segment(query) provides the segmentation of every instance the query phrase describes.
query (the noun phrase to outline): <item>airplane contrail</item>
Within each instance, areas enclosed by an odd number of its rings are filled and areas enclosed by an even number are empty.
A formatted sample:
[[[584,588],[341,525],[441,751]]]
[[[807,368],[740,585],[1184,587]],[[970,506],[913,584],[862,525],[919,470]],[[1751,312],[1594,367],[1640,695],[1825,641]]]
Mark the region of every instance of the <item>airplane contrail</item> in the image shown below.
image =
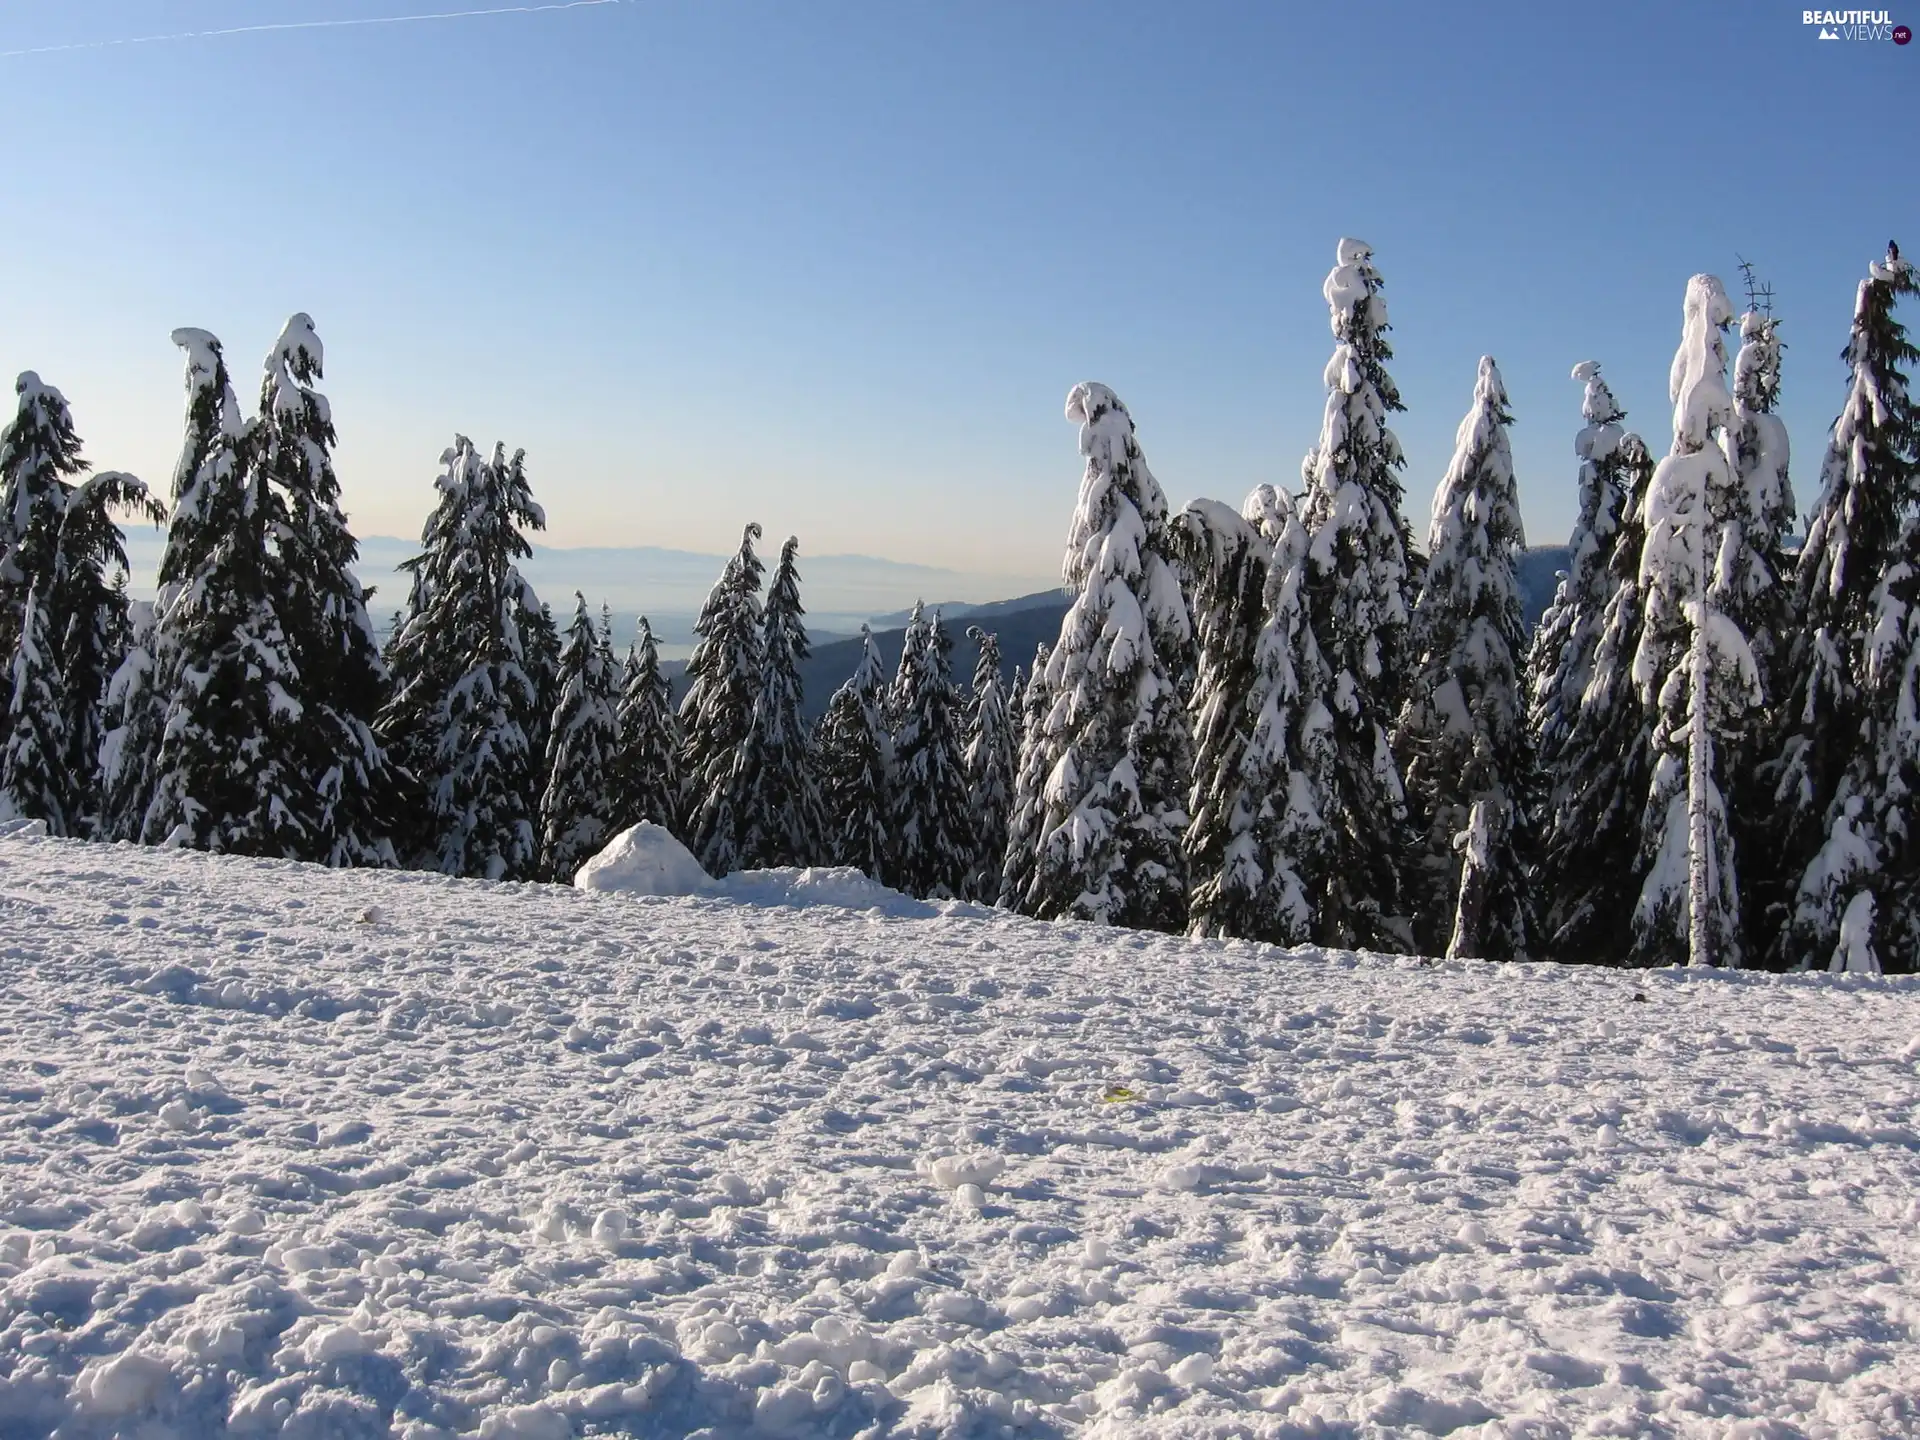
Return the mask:
[[[618,4],[624,0],[551,0],[547,3],[524,4],[429,13],[280,22],[195,31],[77,42],[4,51],[0,51],[0,59],[66,52],[174,42],[270,32],[417,23],[503,15],[530,14]]]

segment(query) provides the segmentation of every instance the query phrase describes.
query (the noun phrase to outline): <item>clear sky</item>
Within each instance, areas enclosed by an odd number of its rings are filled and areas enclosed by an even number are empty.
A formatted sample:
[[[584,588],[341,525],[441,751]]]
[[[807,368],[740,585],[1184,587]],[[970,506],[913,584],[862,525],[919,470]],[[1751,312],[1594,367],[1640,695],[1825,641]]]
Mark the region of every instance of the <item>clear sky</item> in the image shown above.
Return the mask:
[[[997,584],[1055,574],[1080,467],[1061,402],[1073,381],[1103,379],[1127,401],[1169,499],[1238,498],[1262,480],[1292,486],[1318,430],[1329,337],[1320,287],[1341,234],[1372,243],[1392,307],[1410,512],[1420,533],[1483,352],[1498,358],[1513,398],[1523,499],[1535,543],[1563,540],[1573,513],[1574,361],[1598,357],[1636,425],[1665,448],[1667,378],[1687,276],[1753,259],[1778,295],[1798,496],[1812,497],[1856,283],[1892,234],[1920,254],[1920,45],[1821,41],[1782,3],[1323,4],[998,0],[626,0],[544,13],[214,38],[0,57],[0,97],[11,137],[0,211],[0,370],[36,369],[68,393],[93,460],[166,482],[179,444],[182,363],[167,334],[188,323],[220,334],[249,404],[264,353],[288,312],[310,310],[326,343],[347,503],[362,534],[417,534],[440,452],[456,430],[525,447],[555,543],[730,549],[749,517],[815,553],[861,552],[958,568]],[[241,25],[468,8],[461,0],[0,0],[0,51]],[[1893,0],[1892,21],[1920,21],[1916,0]]]

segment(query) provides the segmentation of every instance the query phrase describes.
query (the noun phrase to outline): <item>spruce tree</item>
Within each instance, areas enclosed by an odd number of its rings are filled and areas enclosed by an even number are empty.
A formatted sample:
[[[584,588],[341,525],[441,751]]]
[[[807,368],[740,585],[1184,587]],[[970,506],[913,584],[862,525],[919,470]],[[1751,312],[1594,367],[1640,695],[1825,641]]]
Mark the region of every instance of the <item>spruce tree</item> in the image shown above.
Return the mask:
[[[733,808],[739,826],[738,863],[743,869],[811,865],[819,856],[823,820],[802,712],[803,694],[798,665],[812,653],[804,625],[797,567],[797,538],[787,538],[765,598],[760,643],[761,670],[746,735],[737,750],[727,782],[734,793]]]
[[[1321,943],[1405,950],[1412,940],[1401,906],[1401,874],[1412,858],[1405,799],[1388,735],[1403,700],[1408,674],[1408,630],[1415,577],[1398,473],[1405,459],[1387,420],[1402,404],[1384,363],[1392,355],[1380,278],[1365,242],[1341,239],[1334,267],[1323,287],[1337,344],[1324,374],[1328,395],[1319,445],[1304,461],[1304,516],[1312,533],[1309,608],[1321,650],[1333,673],[1336,773],[1334,813],[1339,817],[1330,883],[1315,923]]]
[[[277,543],[284,595],[281,611],[300,679],[311,811],[304,819],[309,859],[333,866],[392,865],[391,820],[382,813],[393,792],[387,757],[373,724],[385,700],[389,677],[366,606],[367,592],[352,572],[359,550],[339,504],[340,488],[331,457],[336,435],[328,399],[313,387],[323,376],[324,351],[308,314],[292,315],[265,361],[259,418],[249,458],[285,496],[287,524]]]
[[[223,467],[212,461],[202,466],[196,512],[207,542],[163,619],[174,651],[166,693],[167,708],[152,766],[153,794],[140,822],[143,841],[246,855],[296,859],[312,852],[310,777],[305,770],[303,689],[281,614],[286,594],[273,542],[289,525],[284,498],[258,466]]]
[[[568,884],[583,864],[605,846],[616,826],[614,774],[619,739],[615,679],[603,635],[590,615],[583,595],[576,591],[576,614],[567,632],[559,664],[559,696],[549,728],[550,738],[544,769],[549,779],[541,803],[544,868],[549,879]]]
[[[1259,588],[1246,677],[1219,687],[1205,677],[1217,670],[1202,646],[1202,681],[1193,699],[1204,748],[1210,735],[1233,734],[1232,763],[1204,763],[1196,769],[1195,806],[1215,835],[1203,870],[1196,863],[1191,928],[1195,935],[1244,937],[1293,946],[1309,939],[1331,883],[1326,866],[1334,845],[1328,817],[1333,793],[1332,734],[1328,673],[1306,613],[1310,536],[1289,496],[1263,484],[1247,498],[1241,517],[1260,542]],[[1214,608],[1197,596],[1201,610]]]
[[[124,655],[129,641],[125,540],[113,517],[117,509],[161,518],[140,480],[118,472],[101,472],[79,481],[89,468],[65,398],[29,371],[16,384],[20,402],[14,419],[0,434],[0,628],[11,636],[1,654],[10,709],[7,744],[17,771],[6,783],[21,814],[46,820],[55,835],[89,837],[98,833],[100,751],[109,681]],[[52,705],[51,714],[27,714],[40,705]],[[28,604],[34,609],[31,632],[27,625]],[[28,773],[45,760],[44,773]]]
[[[129,602],[127,646],[120,663],[109,680],[102,709],[103,733],[100,750],[100,802],[97,835],[102,840],[130,840],[138,837],[138,815],[144,810],[151,773],[151,758],[165,714],[164,698],[157,695],[154,678],[156,638],[153,602]],[[131,832],[126,811],[128,790],[135,796]]]
[[[1646,868],[1641,845],[1641,823],[1653,772],[1653,713],[1643,702],[1632,673],[1645,619],[1645,596],[1638,572],[1646,534],[1646,505],[1655,464],[1643,440],[1633,432],[1618,435],[1601,464],[1621,490],[1621,521],[1607,564],[1605,603],[1583,686],[1558,749],[1542,747],[1549,764],[1540,874],[1547,909],[1541,949],[1556,962],[1626,964],[1632,947],[1632,918]]]
[[[1916,575],[1920,575],[1920,416],[1908,379],[1920,356],[1894,312],[1898,299],[1920,292],[1912,266],[1892,251],[1861,281],[1845,360],[1850,370],[1848,393],[1829,440],[1821,483],[1794,579],[1795,642],[1788,652],[1783,731],[1775,792],[1779,826],[1773,834],[1788,880],[1768,917],[1777,927],[1773,960],[1783,965],[1823,967],[1839,953],[1858,968],[1911,966],[1920,926],[1912,873],[1917,868],[1912,816],[1916,761],[1914,649]]]
[[[1416,941],[1425,949],[1451,957],[1524,958],[1532,926],[1529,866],[1532,853],[1533,761],[1520,676],[1527,640],[1515,567],[1526,546],[1507,430],[1513,421],[1503,381],[1491,356],[1480,359],[1472,405],[1458,429],[1453,460],[1434,497],[1425,571],[1414,613],[1412,682],[1395,739],[1409,797],[1426,830],[1418,864]]]
[[[832,864],[855,867],[880,884],[894,884],[892,735],[887,719],[888,686],[881,658],[868,626],[862,625],[862,656],[852,676],[836,691],[815,731],[814,758],[824,817],[823,852]]]
[[[937,610],[917,651],[917,662],[901,700],[902,714],[896,744],[896,781],[893,814],[898,888],[919,897],[956,898],[962,894],[977,860],[974,814],[968,791],[962,708],[951,679],[951,642]]]
[[[617,798],[614,826],[616,832],[646,821],[680,835],[683,794],[680,765],[681,736],[671,697],[671,681],[662,673],[656,641],[646,616],[639,617],[638,636],[627,658],[617,715],[619,739],[613,784]]]
[[[897,732],[905,717],[911,695],[918,683],[923,653],[930,636],[930,625],[925,616],[923,602],[916,600],[902,635],[902,651],[887,697],[887,715],[890,727]]]
[[[1920,969],[1920,781],[1920,509],[1909,511],[1900,546],[1900,557],[1885,573],[1875,593],[1880,617],[1865,673],[1870,699],[1868,734],[1874,742],[1852,799],[1877,830],[1878,883],[1861,884],[1848,899],[1828,969],[1866,971]],[[1920,416],[1907,398],[1907,460],[1920,472]]]
[[[1015,784],[1009,810],[1007,850],[1003,860],[998,906],[1019,911],[1032,904],[1039,861],[1039,842],[1046,819],[1045,786],[1058,752],[1052,727],[1052,697],[1045,680],[1052,649],[1043,641],[1037,643],[1034,661],[1028,675],[1017,714],[1020,739]]]
[[[1651,723],[1631,682],[1631,659],[1638,647],[1642,608],[1637,569],[1645,535],[1643,506],[1653,467],[1642,440],[1622,427],[1625,413],[1602,377],[1597,361],[1575,365],[1572,377],[1584,385],[1583,428],[1576,434],[1580,512],[1570,543],[1571,562],[1536,633],[1531,656],[1531,716],[1541,779],[1541,950],[1552,960],[1620,963],[1627,957],[1631,910],[1638,891],[1639,820],[1651,774]]]
[[[1751,309],[1741,317],[1741,344],[1734,363],[1734,416],[1724,436],[1734,476],[1732,507],[1714,563],[1716,588],[1726,614],[1747,639],[1753,655],[1761,706],[1740,733],[1729,737],[1724,758],[1729,821],[1740,862],[1744,953],[1756,961],[1765,958],[1767,913],[1777,909],[1784,878],[1773,839],[1776,820],[1772,798],[1785,663],[1796,629],[1791,581],[1796,510],[1789,474],[1790,448],[1786,427],[1776,412],[1780,392],[1782,347],[1776,317]]]
[[[1188,704],[1195,756],[1184,848],[1192,887],[1190,927],[1195,935],[1246,935],[1258,928],[1247,908],[1262,882],[1249,839],[1258,800],[1245,789],[1246,752],[1255,715],[1250,704],[1271,546],[1258,524],[1215,500],[1194,500],[1172,523],[1176,555],[1189,599],[1198,656],[1196,679]]]
[[[94,839],[103,835],[101,758],[108,729],[111,682],[132,648],[132,625],[127,589],[128,559],[115,512],[128,513],[158,524],[166,515],[137,478],[120,472],[97,472],[75,487],[66,498],[51,589],[52,629],[58,655],[61,722],[67,745],[65,772],[71,788],[66,807],[70,834]]]
[[[1627,483],[1623,475],[1623,412],[1594,361],[1584,361],[1573,367],[1572,377],[1584,385],[1583,427],[1576,435],[1578,515],[1569,543],[1569,563],[1534,634],[1529,657],[1529,722],[1534,737],[1541,788],[1542,863],[1550,872],[1572,838],[1563,832],[1559,820],[1571,813],[1584,784],[1585,757],[1571,745],[1614,586],[1613,562],[1622,527]],[[1557,929],[1554,887],[1548,886],[1545,936],[1551,938]]]
[[[1076,592],[1048,661],[1046,689],[1055,710],[1040,741],[1045,750],[1022,759],[1043,777],[1033,831],[1034,874],[1014,897],[1019,909],[1042,918],[1070,917],[1137,928],[1180,930],[1186,925],[1186,866],[1181,848],[1192,765],[1191,738],[1174,674],[1190,664],[1191,624],[1171,558],[1166,501],[1142,454],[1128,410],[1106,385],[1083,382],[1067,398],[1066,417],[1080,427],[1080,449],[1086,463],[1064,565],[1065,582]],[[1028,818],[1016,816],[1019,844],[1027,844]]]
[[[552,735],[552,720],[558,706],[563,683],[561,658],[563,647],[561,633],[549,605],[541,601],[530,585],[524,585],[521,599],[514,607],[519,625],[524,662],[533,687],[533,701],[523,721],[536,763],[535,779],[536,793],[543,793],[548,778],[544,767]]]
[[[1690,281],[1684,306],[1683,335],[1672,369],[1670,392],[1675,405],[1673,447],[1654,473],[1648,496],[1640,576],[1646,595],[1646,618],[1633,672],[1644,704],[1657,710],[1654,740],[1657,756],[1643,824],[1646,876],[1634,915],[1634,955],[1642,962],[1738,967],[1742,959],[1737,864],[1725,806],[1724,749],[1760,701],[1758,677],[1747,641],[1726,609],[1725,578],[1715,566],[1734,534],[1735,480],[1722,439],[1734,409],[1727,383],[1724,335],[1733,311],[1718,277],[1699,274]]]
[[[1331,868],[1338,851],[1333,675],[1319,647],[1308,606],[1311,535],[1289,496],[1263,484],[1249,498],[1244,512],[1271,544],[1248,705],[1252,723],[1240,771],[1244,798],[1234,804],[1251,824],[1230,850],[1219,895],[1215,933],[1238,933],[1284,946],[1306,943],[1317,931],[1320,911],[1340,892]],[[1250,853],[1250,863],[1237,863],[1236,848]]]
[[[1782,346],[1775,317],[1750,310],[1741,317],[1741,344],[1734,363],[1733,416],[1725,435],[1734,478],[1726,545],[1715,559],[1724,610],[1749,640],[1763,694],[1772,702],[1781,690],[1775,672],[1783,661],[1795,626],[1791,607],[1792,591],[1787,582],[1795,560],[1792,549],[1797,512],[1789,474],[1790,446],[1786,427],[1776,412],[1780,395]]]
[[[186,354],[187,419],[185,441],[175,470],[152,617],[109,685],[109,731],[103,746],[103,833],[107,838],[138,841],[142,836],[155,785],[155,766],[170,698],[179,682],[179,627],[175,613],[188,584],[206,569],[218,537],[209,527],[210,506],[216,490],[237,483],[250,430],[241,416],[218,339],[204,330],[181,328],[170,337]]]
[[[967,709],[965,765],[974,819],[974,855],[964,892],[966,898],[990,905],[997,899],[1008,836],[1008,822],[1018,762],[1018,735],[1009,693],[1001,672],[1002,659],[997,636],[974,626],[967,632],[978,648]]]
[[[58,663],[50,622],[49,585],[43,582],[28,592],[11,658],[4,753],[0,753],[0,819],[35,819],[43,821],[52,836],[72,835],[79,818],[68,810],[76,787],[66,763],[70,750],[61,701]]]
[[[36,586],[51,580],[70,481],[88,469],[70,411],[62,393],[29,370],[18,377],[15,388],[18,400],[15,416],[0,433],[0,660],[11,657],[22,633],[27,599]]]
[[[538,868],[539,759],[532,751],[531,729],[540,695],[526,665],[528,615],[539,613],[538,601],[514,564],[532,552],[521,530],[545,528],[544,513],[533,499],[520,452],[510,462],[498,446],[492,461],[484,460],[465,436],[456,436],[436,484],[439,500],[422,533],[422,553],[402,564],[411,579],[409,602],[387,652],[393,693],[379,720],[378,735],[418,787],[407,808],[418,817],[404,840],[409,864],[450,874],[502,880],[535,878]]]
[[[739,842],[741,821],[731,780],[735,759],[751,725],[763,666],[760,591],[764,567],[753,547],[763,532],[756,522],[744,529],[741,546],[712,590],[695,625],[696,643],[687,665],[688,686],[679,708],[683,732],[682,770],[689,788],[688,844],[709,874],[720,876],[740,867]]]

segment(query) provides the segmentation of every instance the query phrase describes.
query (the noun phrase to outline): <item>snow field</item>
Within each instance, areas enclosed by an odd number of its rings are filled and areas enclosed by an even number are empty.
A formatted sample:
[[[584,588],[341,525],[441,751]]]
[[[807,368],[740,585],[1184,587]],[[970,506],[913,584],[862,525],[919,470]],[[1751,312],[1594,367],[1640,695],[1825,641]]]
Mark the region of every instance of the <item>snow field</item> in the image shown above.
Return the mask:
[[[1053,925],[790,873],[747,876],[739,893],[660,898],[250,861],[12,836],[0,843],[0,1435],[13,1436],[831,1436],[1896,1435],[1920,1433],[1920,1201],[1920,984],[1860,977],[1704,976],[1384,959]],[[811,893],[867,907],[781,903]]]

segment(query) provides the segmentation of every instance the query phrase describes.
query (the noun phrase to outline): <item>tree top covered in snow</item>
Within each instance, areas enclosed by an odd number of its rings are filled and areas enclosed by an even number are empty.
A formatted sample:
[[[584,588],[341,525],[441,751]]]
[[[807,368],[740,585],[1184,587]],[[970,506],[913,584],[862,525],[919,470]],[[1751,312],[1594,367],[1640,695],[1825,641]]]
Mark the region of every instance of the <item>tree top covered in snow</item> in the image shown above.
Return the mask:
[[[1600,361],[1587,360],[1577,363],[1572,370],[1572,378],[1584,385],[1585,389],[1582,405],[1582,413],[1590,428],[1614,424],[1624,417],[1625,412],[1619,405],[1602,375]],[[1583,458],[1600,458],[1584,448],[1582,439],[1576,439],[1576,448]],[[1591,431],[1581,431],[1581,437],[1587,436]]]
[[[1670,371],[1670,397],[1674,403],[1673,424],[1676,452],[1689,453],[1704,449],[1713,431],[1725,426],[1732,416],[1733,400],[1726,381],[1727,365],[1725,331],[1735,315],[1720,278],[1702,273],[1690,279],[1683,306],[1683,336]]]

